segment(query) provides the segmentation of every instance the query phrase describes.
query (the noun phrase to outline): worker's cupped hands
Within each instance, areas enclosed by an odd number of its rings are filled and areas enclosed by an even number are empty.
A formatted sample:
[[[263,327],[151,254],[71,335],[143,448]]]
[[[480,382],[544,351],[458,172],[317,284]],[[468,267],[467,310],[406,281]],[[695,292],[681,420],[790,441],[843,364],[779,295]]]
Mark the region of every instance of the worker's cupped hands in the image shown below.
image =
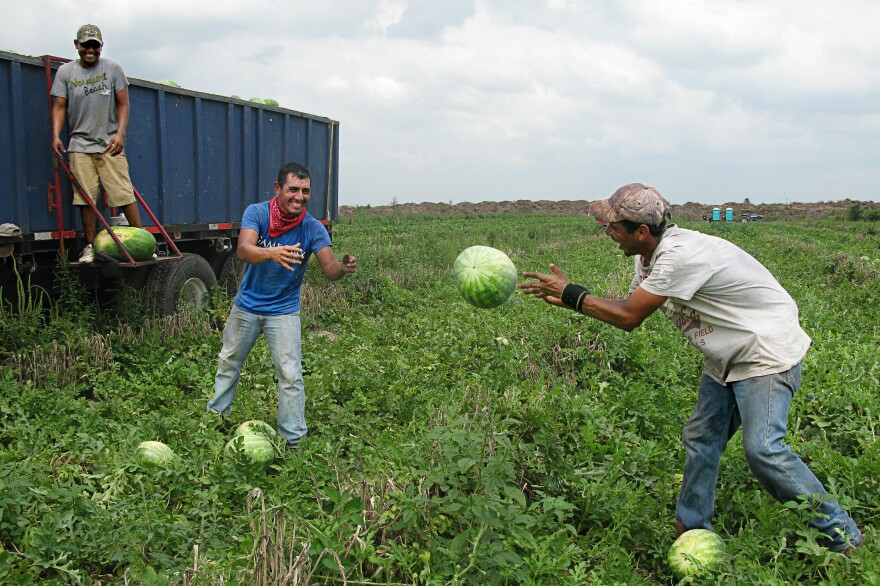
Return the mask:
[[[265,248],[264,250],[269,254],[272,261],[291,271],[295,270],[296,266],[302,264],[303,254],[300,243],[292,245]]]
[[[522,272],[523,277],[536,280],[518,284],[517,287],[525,294],[534,296],[547,302],[553,305],[562,306],[561,296],[563,290],[570,282],[565,273],[554,264],[550,264],[549,267],[553,274],[545,274],[534,272]]]

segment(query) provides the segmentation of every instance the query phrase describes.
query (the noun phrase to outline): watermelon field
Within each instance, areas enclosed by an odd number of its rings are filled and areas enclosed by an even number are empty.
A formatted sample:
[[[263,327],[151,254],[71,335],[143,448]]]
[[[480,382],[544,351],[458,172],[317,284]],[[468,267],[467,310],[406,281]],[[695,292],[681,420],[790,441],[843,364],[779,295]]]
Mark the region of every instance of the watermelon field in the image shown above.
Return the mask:
[[[248,358],[233,415],[206,413],[229,299],[217,292],[209,311],[151,319],[135,290],[122,286],[110,303],[100,303],[60,268],[65,287],[50,301],[25,295],[0,313],[0,584],[348,584],[352,585],[445,584],[677,584],[666,560],[684,457],[680,435],[695,400],[703,358],[665,317],[655,314],[631,334],[516,293],[495,309],[478,309],[461,300],[450,271],[459,252],[475,244],[505,251],[519,271],[544,271],[554,261],[574,280],[607,297],[625,296],[632,266],[591,218],[528,213],[346,216],[334,228],[335,249],[358,256],[358,273],[331,284],[311,265],[303,292],[304,359],[309,434],[297,451],[281,451],[266,466],[223,451],[239,424],[250,419],[275,424],[277,394],[271,355],[262,339]],[[796,299],[813,345],[804,362],[804,384],[792,403],[788,441],[860,525],[865,545],[846,556],[829,552],[817,543],[810,504],[775,502],[750,474],[737,434],[721,462],[714,530],[726,544],[727,557],[708,573],[685,579],[692,584],[880,584],[880,224],[841,220],[683,225],[730,239],[761,260]],[[162,441],[175,453],[167,465],[149,465],[135,455],[143,441]]]

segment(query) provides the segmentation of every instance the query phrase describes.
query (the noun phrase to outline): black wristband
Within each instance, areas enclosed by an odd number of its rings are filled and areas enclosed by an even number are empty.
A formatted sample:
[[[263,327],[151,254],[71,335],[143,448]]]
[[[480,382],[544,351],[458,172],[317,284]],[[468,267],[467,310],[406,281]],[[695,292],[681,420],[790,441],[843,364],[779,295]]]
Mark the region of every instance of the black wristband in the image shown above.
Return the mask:
[[[589,290],[583,286],[570,283],[563,289],[561,297],[562,303],[579,312],[583,298],[589,294]]]

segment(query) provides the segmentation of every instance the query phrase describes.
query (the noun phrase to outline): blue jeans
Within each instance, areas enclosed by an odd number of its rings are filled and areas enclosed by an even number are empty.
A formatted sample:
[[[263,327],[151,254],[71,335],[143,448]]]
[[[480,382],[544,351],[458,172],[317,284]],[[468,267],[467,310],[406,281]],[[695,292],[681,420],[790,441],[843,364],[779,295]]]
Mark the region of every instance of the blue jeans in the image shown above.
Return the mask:
[[[219,355],[218,367],[215,379],[215,396],[207,403],[207,409],[229,415],[236,394],[243,364],[261,332],[265,336],[271,351],[278,381],[279,395],[277,420],[279,433],[286,439],[288,446],[295,447],[306,434],[304,381],[301,363],[301,324],[299,314],[269,315],[253,314],[234,306],[223,332],[223,346]]]
[[[696,406],[684,429],[683,437],[686,457],[682,486],[677,505],[676,518],[688,529],[711,529],[717,479],[721,456],[730,438],[742,426],[743,449],[750,468],[766,491],[781,502],[803,500],[803,495],[817,500],[827,493],[822,484],[788,445],[783,445],[791,400],[801,383],[801,362],[786,372],[753,378],[722,385],[706,375],[702,377]],[[828,549],[839,551],[846,547],[846,537],[853,546],[861,543],[861,533],[852,518],[835,501],[827,500],[818,505],[819,515],[809,523],[829,538]]]

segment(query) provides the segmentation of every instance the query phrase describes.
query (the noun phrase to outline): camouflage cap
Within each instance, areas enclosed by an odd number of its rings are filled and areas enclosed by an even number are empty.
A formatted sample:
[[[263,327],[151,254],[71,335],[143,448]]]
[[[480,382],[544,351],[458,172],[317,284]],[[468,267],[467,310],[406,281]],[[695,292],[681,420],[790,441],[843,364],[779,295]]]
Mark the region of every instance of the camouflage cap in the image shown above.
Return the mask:
[[[589,208],[590,215],[600,222],[608,223],[626,220],[655,226],[660,224],[666,219],[671,218],[670,205],[655,188],[639,183],[633,183],[620,187],[609,199],[594,201]]]
[[[102,35],[100,29],[95,25],[87,24],[80,27],[77,32],[76,41],[81,44],[93,40],[103,44]]]

